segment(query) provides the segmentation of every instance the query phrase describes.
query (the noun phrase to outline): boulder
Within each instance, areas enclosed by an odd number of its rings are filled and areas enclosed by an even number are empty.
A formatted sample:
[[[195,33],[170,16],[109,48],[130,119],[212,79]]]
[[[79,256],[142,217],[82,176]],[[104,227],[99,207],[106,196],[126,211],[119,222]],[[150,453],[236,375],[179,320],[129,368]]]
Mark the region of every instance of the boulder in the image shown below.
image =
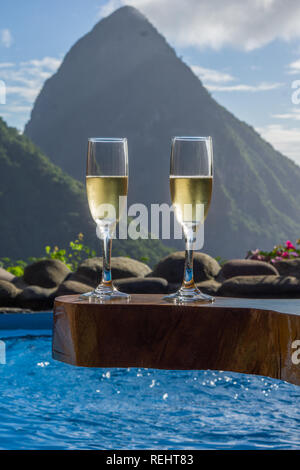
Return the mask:
[[[112,279],[119,279],[133,277],[142,277],[151,272],[151,269],[145,264],[139,261],[125,257],[112,257],[111,262]],[[69,280],[80,282],[96,287],[100,283],[102,274],[102,258],[97,257],[95,258],[90,258],[82,262],[75,273],[70,276]]]
[[[274,265],[279,273],[280,275],[287,276],[292,276],[297,278],[300,279],[300,259],[289,259],[287,260],[279,260],[274,263]]]
[[[59,296],[77,294],[81,294],[86,293],[94,289],[91,285],[88,285],[80,282],[71,280],[67,280],[62,283],[59,287],[56,293],[57,298]]]
[[[21,292],[22,291],[15,286],[15,285],[8,281],[4,280],[0,280],[0,306],[2,307],[6,307],[14,305],[16,305],[16,300],[18,296]]]
[[[12,278],[14,279],[11,280],[12,284],[14,284],[17,288],[22,289],[22,290],[28,286],[28,284],[24,281],[23,277],[16,277],[18,276]]]
[[[128,293],[145,294],[168,294],[168,283],[165,279],[161,278],[149,277],[146,278],[142,277],[136,278],[127,278],[114,281],[114,285],[122,292]]]
[[[33,310],[40,310],[38,311],[52,309],[54,300],[56,295],[57,288],[44,288],[36,285],[27,286],[18,296],[16,300],[18,306]]]
[[[4,280],[10,282],[11,282],[14,277],[14,275],[1,267],[0,268],[0,280]]]
[[[218,291],[221,286],[221,283],[218,282],[213,279],[211,280],[209,280],[198,283],[196,283],[196,286],[204,293],[210,295],[216,295]]]
[[[300,297],[300,282],[297,278],[290,276],[280,276],[273,275],[269,276],[239,276],[228,279],[223,283],[217,293],[220,296],[245,297]]]
[[[184,268],[185,252],[174,252],[161,260],[157,265],[152,273],[147,276],[156,277],[162,277],[172,284],[181,284],[184,273]],[[200,282],[215,278],[219,274],[220,266],[216,260],[210,256],[204,253],[194,252],[194,276],[195,282]]]
[[[248,276],[271,275],[277,275],[279,274],[276,268],[272,265],[266,262],[257,260],[239,259],[233,259],[228,261],[223,265],[221,270],[218,276],[217,280],[221,281],[238,276]]]
[[[62,282],[63,282],[70,273],[71,272],[67,266],[59,260],[45,259],[33,263],[25,267],[23,279],[24,282],[29,285],[33,285],[48,288],[53,288],[58,286]]]
[[[179,290],[182,284],[183,283],[168,283],[168,293],[174,293],[178,290]]]

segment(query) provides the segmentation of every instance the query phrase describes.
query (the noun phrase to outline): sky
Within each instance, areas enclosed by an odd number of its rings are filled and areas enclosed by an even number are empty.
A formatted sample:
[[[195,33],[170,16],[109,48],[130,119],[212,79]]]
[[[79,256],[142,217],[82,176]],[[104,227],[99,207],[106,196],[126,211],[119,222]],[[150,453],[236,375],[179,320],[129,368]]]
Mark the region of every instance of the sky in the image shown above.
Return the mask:
[[[125,4],[135,6],[145,15],[175,49],[178,56],[193,69],[216,100],[239,118],[252,126],[278,150],[300,164],[300,0],[187,0],[25,0],[0,0],[0,114],[8,124],[22,131],[29,118],[34,101],[46,79],[56,71],[70,47],[102,18]]]

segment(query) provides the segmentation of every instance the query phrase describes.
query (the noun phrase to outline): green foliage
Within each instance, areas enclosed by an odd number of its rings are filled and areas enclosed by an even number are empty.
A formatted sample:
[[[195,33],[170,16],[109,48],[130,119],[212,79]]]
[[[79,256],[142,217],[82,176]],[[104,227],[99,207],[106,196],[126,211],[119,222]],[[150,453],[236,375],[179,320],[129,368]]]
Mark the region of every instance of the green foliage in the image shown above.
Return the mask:
[[[28,257],[27,261],[21,260],[14,261],[7,257],[0,258],[0,266],[16,276],[21,277],[24,273],[24,269],[27,265],[43,259],[55,259],[64,263],[72,271],[76,271],[80,263],[85,259],[97,256],[96,251],[84,243],[84,235],[80,232],[74,241],[70,241],[67,248],[59,248],[57,245],[52,248],[49,244],[45,248],[45,255],[41,257]],[[157,240],[115,240],[115,248],[113,251],[113,256],[123,256],[131,258],[130,253],[134,253],[134,258],[145,263],[149,264],[153,267],[161,258],[173,251],[171,248],[165,246]]]
[[[92,249],[88,246],[83,243],[83,239],[84,237],[82,233],[79,233],[77,239],[69,243],[68,249],[59,249],[56,245],[52,250],[50,246],[45,246],[45,251],[48,258],[60,260],[68,266],[70,270],[75,271],[83,260],[87,258],[96,257],[96,251]]]
[[[75,241],[71,241],[67,249],[61,249],[55,245],[52,249],[49,245],[45,247],[45,256],[41,257],[30,257],[27,261],[19,260],[13,262],[9,257],[1,258],[0,265],[2,267],[16,276],[21,277],[24,273],[24,268],[29,264],[44,259],[55,259],[60,261],[67,265],[70,270],[75,271],[84,259],[96,256],[96,252],[92,249],[83,243],[83,235],[81,232]]]
[[[220,256],[216,256],[215,259],[219,264],[221,266],[222,266],[228,261]]]
[[[1,258],[0,262],[0,266],[15,276],[19,277],[23,276],[25,267],[28,263],[25,262],[27,261],[20,260],[12,261],[10,258],[6,257],[5,258]]]

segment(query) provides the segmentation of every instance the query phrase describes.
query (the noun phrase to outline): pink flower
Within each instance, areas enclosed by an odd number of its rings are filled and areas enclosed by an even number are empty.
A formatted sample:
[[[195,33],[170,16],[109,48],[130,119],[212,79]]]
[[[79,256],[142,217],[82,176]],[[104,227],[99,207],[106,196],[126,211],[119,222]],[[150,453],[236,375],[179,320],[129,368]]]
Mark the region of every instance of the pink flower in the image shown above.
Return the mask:
[[[299,256],[297,252],[290,252],[290,255],[296,257],[298,257]]]
[[[281,254],[282,258],[288,258],[289,257],[289,253],[285,252],[284,252]]]
[[[286,243],[286,247],[287,249],[291,249],[295,250],[296,249],[293,244],[292,244],[290,240],[287,240]]]
[[[273,259],[272,260],[273,263],[277,261],[281,261],[282,259],[282,257],[278,256],[277,256]]]

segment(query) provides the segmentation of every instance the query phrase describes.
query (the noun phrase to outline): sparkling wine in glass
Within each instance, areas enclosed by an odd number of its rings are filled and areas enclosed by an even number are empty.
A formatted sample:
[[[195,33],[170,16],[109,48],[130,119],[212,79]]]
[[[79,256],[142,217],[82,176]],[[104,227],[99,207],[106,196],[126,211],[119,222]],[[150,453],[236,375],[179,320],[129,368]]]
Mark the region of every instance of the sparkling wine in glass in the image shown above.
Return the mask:
[[[89,138],[88,143],[86,181],[86,187],[89,206],[92,217],[97,225],[97,234],[99,238],[103,240],[103,255],[102,278],[101,282],[95,290],[82,295],[83,299],[88,297],[105,300],[117,298],[131,298],[128,294],[120,292],[113,286],[111,271],[111,255],[112,239],[116,229],[116,226],[126,206],[126,200],[128,189],[128,150],[126,138]]]
[[[213,177],[213,154],[212,141],[211,137],[174,137],[172,140],[170,170],[170,186],[171,198],[177,220],[182,225],[186,244],[184,274],[183,282],[181,287],[176,293],[163,297],[167,300],[179,303],[193,301],[207,301],[211,302],[215,300],[214,298],[201,292],[196,286],[194,282],[193,269],[193,247],[196,237],[196,233],[200,224],[203,224],[208,212],[212,195]]]

